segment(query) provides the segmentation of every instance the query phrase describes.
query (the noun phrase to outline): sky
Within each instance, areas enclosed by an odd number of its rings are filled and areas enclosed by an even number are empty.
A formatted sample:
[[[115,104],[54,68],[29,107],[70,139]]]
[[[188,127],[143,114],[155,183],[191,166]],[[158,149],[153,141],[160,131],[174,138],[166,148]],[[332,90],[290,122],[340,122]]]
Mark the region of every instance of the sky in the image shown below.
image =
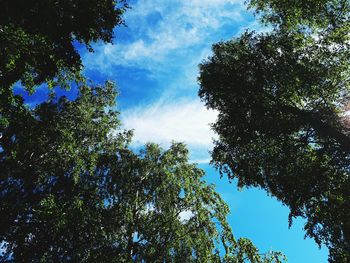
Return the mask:
[[[133,147],[137,148],[148,142],[156,142],[166,149],[172,141],[185,142],[189,149],[191,162],[196,162],[207,174],[206,180],[216,185],[217,190],[229,205],[231,212],[228,218],[236,237],[246,237],[251,239],[262,253],[271,250],[284,252],[290,263],[327,263],[328,252],[326,248],[319,249],[312,239],[304,239],[303,220],[296,219],[292,227],[288,229],[288,208],[259,189],[245,189],[238,192],[235,181],[230,183],[224,178],[220,179],[218,172],[208,164],[215,134],[210,128],[210,123],[215,122],[217,113],[206,109],[198,96],[198,65],[211,55],[211,45],[217,42],[231,39],[238,36],[247,29],[259,31],[267,30],[259,25],[252,13],[247,11],[243,0],[129,0],[130,7],[125,16],[126,26],[121,26],[115,29],[115,38],[112,45],[100,42],[93,44],[94,53],[90,53],[86,49],[78,47],[83,61],[85,75],[96,83],[102,83],[107,79],[115,82],[120,92],[117,102],[124,129],[134,129]],[[35,96],[40,97],[40,92],[46,92],[39,89],[32,99],[35,104]]]

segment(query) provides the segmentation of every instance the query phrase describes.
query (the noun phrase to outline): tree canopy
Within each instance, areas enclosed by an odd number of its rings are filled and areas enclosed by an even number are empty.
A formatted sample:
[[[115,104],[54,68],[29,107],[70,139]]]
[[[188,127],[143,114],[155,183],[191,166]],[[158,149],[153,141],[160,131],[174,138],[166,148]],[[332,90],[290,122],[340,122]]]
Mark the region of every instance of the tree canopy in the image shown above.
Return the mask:
[[[266,23],[271,24],[285,30],[299,30],[303,29],[305,34],[305,29],[315,33],[323,30],[327,32],[333,32],[341,33],[343,37],[348,37],[349,24],[350,2],[347,0],[248,0],[248,7],[253,9],[258,15],[261,15],[261,20]]]
[[[5,116],[9,108],[14,110],[19,98],[14,96],[12,90],[13,84],[19,81],[28,91],[33,92],[35,86],[45,83],[50,87],[57,86],[68,89],[70,81],[75,80],[79,82],[83,79],[81,74],[82,64],[80,56],[76,48],[79,44],[85,46],[92,52],[91,43],[101,40],[105,42],[112,42],[113,28],[123,23],[123,13],[128,7],[126,0],[104,0],[92,1],[60,0],[56,1],[48,0],[8,1],[0,0],[0,9],[2,13],[0,19],[0,127],[5,127],[9,121]]]
[[[271,32],[258,34],[253,32],[247,32],[237,38],[230,41],[217,43],[213,47],[213,55],[200,65],[200,95],[208,107],[218,110],[219,114],[217,122],[212,126],[219,136],[213,151],[213,163],[231,178],[238,178],[239,187],[250,186],[260,187],[275,196],[290,208],[290,224],[293,217],[300,216],[306,219],[305,229],[308,236],[313,237],[318,244],[326,244],[330,250],[329,262],[350,262],[350,136],[349,121],[347,113],[349,102],[349,49],[344,37],[339,33],[347,27],[345,21],[349,14],[347,1],[270,1],[251,1],[251,6],[257,7],[264,19],[275,26]],[[336,8],[339,12],[339,27],[330,28],[324,18],[325,14],[334,14]],[[313,27],[320,29],[318,36],[302,30],[299,26]],[[315,4],[311,9],[304,7]],[[342,37],[337,38],[331,37],[337,35]],[[327,34],[320,34],[329,30]]]
[[[1,256],[1,262],[248,262],[280,262],[284,258],[278,253],[269,253],[262,257],[250,241],[243,238],[236,240],[226,220],[229,210],[212,185],[207,185],[203,178],[204,172],[195,165],[189,163],[187,150],[183,144],[174,143],[167,151],[154,144],[147,144],[138,155],[129,148],[132,133],[120,130],[115,103],[116,93],[112,82],[100,87],[81,87],[78,97],[72,102],[63,97],[45,102],[33,109],[26,108],[19,97],[15,111],[8,110],[7,117],[12,120],[7,127],[1,130],[3,135],[0,141],[0,238],[5,251]]]
[[[101,40],[107,42],[111,42],[114,27],[123,23],[122,16],[127,5],[124,0],[78,1],[74,0],[64,1],[41,0],[21,1],[16,0],[12,1],[0,0],[0,9],[2,13],[0,19],[0,89],[8,88],[17,81],[21,81],[23,85],[29,88],[47,81],[53,82],[54,78],[61,78],[78,74],[82,66],[79,54],[74,46],[74,42],[85,45],[91,50],[90,42]]]

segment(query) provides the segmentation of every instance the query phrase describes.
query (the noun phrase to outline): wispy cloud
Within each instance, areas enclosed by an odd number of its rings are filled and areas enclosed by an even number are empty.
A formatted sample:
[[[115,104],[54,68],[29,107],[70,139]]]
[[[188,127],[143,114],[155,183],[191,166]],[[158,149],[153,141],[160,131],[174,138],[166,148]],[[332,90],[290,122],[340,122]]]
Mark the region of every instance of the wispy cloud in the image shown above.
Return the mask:
[[[128,26],[126,30],[130,35],[133,40],[121,43],[102,45],[95,45],[95,53],[84,56],[84,64],[91,68],[106,72],[114,65],[119,65],[146,68],[153,71],[162,69],[159,65],[165,62],[169,63],[169,61],[189,58],[189,51],[193,55],[201,53],[202,49],[207,49],[213,42],[218,40],[216,32],[219,32],[225,26],[229,25],[233,28],[234,22],[242,22],[246,15],[243,1],[239,0],[193,0],[185,1],[167,0],[169,1],[159,0],[150,1],[146,0],[139,0],[133,5],[131,10],[128,10],[126,17],[126,22]]]
[[[215,121],[218,113],[206,109],[199,100],[193,100],[191,101],[178,101],[176,102],[162,101],[143,107],[137,107],[126,110],[121,115],[123,124],[126,129],[134,129],[134,145],[139,146],[149,142],[155,142],[167,146],[173,141],[182,142],[193,148],[210,149],[212,146],[212,141],[215,136],[209,125]]]

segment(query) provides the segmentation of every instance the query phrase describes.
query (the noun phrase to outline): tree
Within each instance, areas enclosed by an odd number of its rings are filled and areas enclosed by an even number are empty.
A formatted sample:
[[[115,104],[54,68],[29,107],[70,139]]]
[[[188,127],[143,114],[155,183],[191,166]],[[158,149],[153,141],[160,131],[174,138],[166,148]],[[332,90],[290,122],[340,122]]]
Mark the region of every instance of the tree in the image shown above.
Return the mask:
[[[279,199],[290,208],[290,224],[293,217],[300,216],[306,219],[305,229],[308,236],[313,237],[318,244],[326,244],[330,250],[329,262],[349,262],[350,258],[350,139],[349,127],[344,125],[345,109],[349,101],[349,77],[348,50],[346,44],[331,45],[324,38],[319,39],[291,30],[275,30],[265,34],[246,33],[234,40],[218,43],[213,46],[213,56],[200,65],[200,90],[199,94],[207,106],[219,112],[218,121],[212,126],[219,136],[213,151],[213,163],[230,178],[238,178],[238,186],[260,187]]]
[[[34,92],[34,87],[45,82],[50,87],[56,86],[68,88],[70,80],[80,81],[84,78],[80,74],[82,67],[81,59],[76,49],[76,45],[83,45],[93,52],[90,43],[100,40],[111,43],[114,27],[123,23],[122,15],[128,6],[124,0],[104,0],[92,1],[60,0],[56,1],[48,0],[8,1],[0,0],[0,9],[2,13],[0,19],[0,128],[7,127],[9,121],[5,116],[9,108],[13,110],[19,99],[12,91],[12,85],[18,81],[30,92]]]
[[[188,153],[184,145],[175,143],[166,151],[154,144],[147,144],[138,155],[128,148],[132,134],[119,130],[118,114],[115,109],[115,92],[113,84],[107,82],[104,87],[81,87],[77,100],[71,101],[64,98],[50,100],[31,110],[25,107],[19,97],[14,112],[9,108],[6,113],[10,124],[1,131],[3,135],[0,141],[0,239],[6,251],[1,255],[0,262],[248,262],[281,262],[282,256],[278,253],[272,253],[262,256],[249,240],[243,238],[238,240],[234,238],[226,219],[228,208],[211,185],[207,185],[203,179],[204,172],[195,165],[188,162]],[[220,252],[220,245],[226,250]]]
[[[10,1],[0,0],[0,9],[3,13],[0,17],[0,89],[8,88],[17,81],[21,81],[23,85],[30,89],[35,85],[48,81],[53,85],[53,78],[62,79],[68,76],[73,76],[79,73],[82,66],[80,57],[74,45],[79,43],[87,46],[91,50],[91,42],[100,40],[111,43],[113,28],[123,22],[122,16],[127,6],[124,0],[76,1],[72,0],[66,1],[61,0],[55,1],[50,0]]]

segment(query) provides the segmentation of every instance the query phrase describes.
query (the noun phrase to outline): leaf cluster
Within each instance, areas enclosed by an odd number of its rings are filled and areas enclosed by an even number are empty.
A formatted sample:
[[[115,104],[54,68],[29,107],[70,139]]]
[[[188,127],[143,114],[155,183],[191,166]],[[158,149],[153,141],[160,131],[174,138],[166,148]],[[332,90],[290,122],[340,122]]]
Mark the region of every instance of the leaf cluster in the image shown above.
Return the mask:
[[[64,1],[43,0],[37,1],[9,1],[1,0],[0,5],[1,14],[0,19],[0,68],[0,88],[8,88],[17,81],[21,81],[23,85],[29,89],[46,81],[53,81],[56,77],[61,80],[63,75],[73,77],[78,74],[82,67],[81,60],[74,44],[82,44],[92,51],[90,43],[100,40],[107,42],[111,42],[114,27],[123,23],[122,16],[127,6],[125,0],[78,1],[74,0]]]

